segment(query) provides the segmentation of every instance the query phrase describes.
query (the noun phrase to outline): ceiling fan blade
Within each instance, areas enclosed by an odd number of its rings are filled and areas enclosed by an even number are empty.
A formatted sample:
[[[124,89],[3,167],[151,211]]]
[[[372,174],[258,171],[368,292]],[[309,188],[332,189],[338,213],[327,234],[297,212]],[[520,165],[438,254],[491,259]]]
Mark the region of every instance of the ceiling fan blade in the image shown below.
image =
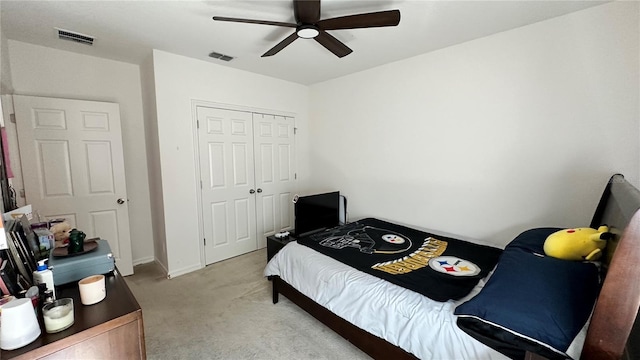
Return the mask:
[[[307,24],[314,24],[320,20],[320,0],[293,0],[294,10],[294,14],[295,18],[298,23]]]
[[[332,18],[319,21],[317,25],[320,29],[325,30],[354,29],[359,28],[398,26],[400,19],[400,10],[389,10],[387,11],[361,14]]]
[[[212,20],[219,21],[235,22],[246,23],[258,24],[267,25],[272,25],[277,26],[290,27],[294,28],[297,27],[297,24],[288,23],[271,21],[261,20],[244,19],[238,18],[232,18],[226,17],[214,16]]]
[[[333,53],[337,56],[341,58],[351,53],[353,51],[340,41],[331,35],[324,31],[320,31],[319,35],[314,38],[320,44]]]
[[[265,57],[272,56],[276,54],[294,41],[298,38],[297,32],[296,34],[295,32],[289,36],[276,45],[261,56],[261,57]]]

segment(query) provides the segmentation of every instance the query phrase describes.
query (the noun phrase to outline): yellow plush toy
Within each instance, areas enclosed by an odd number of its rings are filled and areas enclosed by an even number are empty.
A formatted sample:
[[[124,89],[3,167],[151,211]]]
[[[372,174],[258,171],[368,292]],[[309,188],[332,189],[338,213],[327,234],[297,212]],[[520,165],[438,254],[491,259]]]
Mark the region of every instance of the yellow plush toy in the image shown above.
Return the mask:
[[[602,251],[606,246],[607,240],[612,237],[607,226],[600,226],[597,230],[590,228],[576,228],[560,230],[548,236],[544,244],[544,252],[549,256],[561,259],[570,260],[598,260],[602,255]]]

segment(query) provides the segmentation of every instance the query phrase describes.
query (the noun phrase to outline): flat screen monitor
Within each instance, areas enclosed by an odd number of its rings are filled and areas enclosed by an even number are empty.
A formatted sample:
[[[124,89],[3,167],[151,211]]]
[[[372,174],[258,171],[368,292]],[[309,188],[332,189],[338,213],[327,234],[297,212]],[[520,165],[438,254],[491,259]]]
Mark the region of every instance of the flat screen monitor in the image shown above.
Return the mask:
[[[340,194],[338,190],[334,192],[304,196],[300,196],[294,206],[295,218],[295,235],[299,237],[318,231],[334,227],[339,225],[340,213]]]

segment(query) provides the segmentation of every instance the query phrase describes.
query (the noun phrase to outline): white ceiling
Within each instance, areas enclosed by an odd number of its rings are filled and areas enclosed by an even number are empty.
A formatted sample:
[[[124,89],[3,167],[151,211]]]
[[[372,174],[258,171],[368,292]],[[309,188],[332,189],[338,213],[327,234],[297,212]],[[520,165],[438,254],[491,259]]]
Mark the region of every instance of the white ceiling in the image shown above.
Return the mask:
[[[330,33],[353,49],[353,53],[343,58],[338,58],[313,40],[299,39],[274,56],[267,58],[259,57],[265,52],[294,31],[290,28],[251,24],[212,21],[212,16],[222,16],[286,22],[294,22],[292,2],[288,0],[273,0],[251,1],[243,0],[187,1],[20,1],[1,0],[0,4],[2,33],[6,38],[89,55],[139,64],[155,49],[303,84],[312,84],[500,32],[598,5],[605,1],[497,1],[357,0],[322,0],[321,19],[360,13],[397,9],[401,12],[400,25],[393,27],[330,31]],[[56,27],[96,37],[94,45],[90,46],[57,39]],[[230,63],[207,57],[213,51],[236,57]]]

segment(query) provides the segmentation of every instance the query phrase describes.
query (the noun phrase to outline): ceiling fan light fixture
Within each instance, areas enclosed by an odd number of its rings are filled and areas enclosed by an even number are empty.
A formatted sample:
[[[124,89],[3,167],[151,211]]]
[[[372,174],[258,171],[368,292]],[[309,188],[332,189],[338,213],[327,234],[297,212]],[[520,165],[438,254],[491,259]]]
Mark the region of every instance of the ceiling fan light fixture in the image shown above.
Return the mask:
[[[269,57],[276,54],[299,38],[308,39],[313,39],[333,54],[340,58],[351,54],[352,50],[341,41],[331,35],[329,31],[380,27],[397,26],[400,20],[400,10],[390,10],[358,14],[322,19],[320,15],[321,0],[291,0],[293,4],[294,22],[283,22],[214,16],[212,20],[267,25],[295,28],[295,31],[264,53],[261,57]]]
[[[296,31],[297,35],[301,38],[308,39],[314,38],[319,35],[319,31],[315,26],[309,25],[303,25],[298,27]]]

